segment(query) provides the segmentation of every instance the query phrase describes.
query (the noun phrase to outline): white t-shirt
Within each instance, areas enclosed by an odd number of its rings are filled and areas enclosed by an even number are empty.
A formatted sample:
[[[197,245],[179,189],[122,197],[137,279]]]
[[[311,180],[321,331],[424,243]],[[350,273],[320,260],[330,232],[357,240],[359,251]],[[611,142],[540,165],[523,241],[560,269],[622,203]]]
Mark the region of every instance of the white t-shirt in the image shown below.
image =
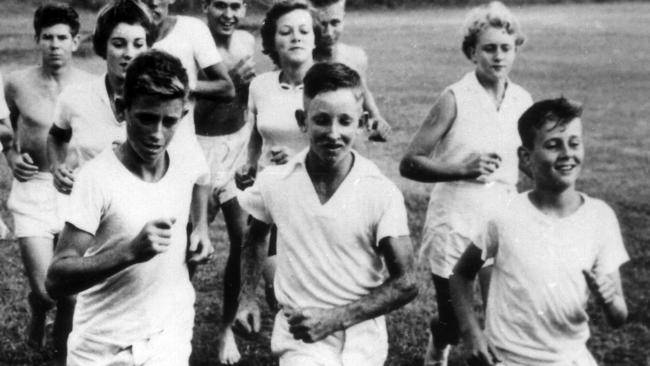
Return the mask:
[[[290,149],[290,157],[307,147],[309,143],[307,136],[301,132],[295,117],[295,111],[303,108],[303,85],[296,87],[280,82],[280,70],[264,73],[254,78],[250,84],[248,106],[249,116],[254,119],[258,131],[262,138],[262,152],[259,163],[260,168],[273,164],[270,160],[271,155],[270,149],[275,146],[284,146]]]
[[[305,168],[306,148],[284,165],[266,167],[259,175],[254,185],[237,196],[241,206],[257,219],[264,222],[276,224],[278,229],[277,252],[277,268],[274,281],[276,296],[281,305],[294,308],[305,307],[329,308],[344,305],[359,299],[384,282],[388,276],[383,260],[377,252],[378,241],[386,237],[397,237],[409,235],[406,212],[402,195],[398,188],[380,172],[374,164],[356,153],[353,168],[334,194],[325,204],[321,204]]]
[[[505,359],[507,365],[596,365],[584,346],[589,337],[588,316],[585,309],[589,293],[582,270],[593,270],[598,275],[605,275],[617,271],[620,265],[629,259],[624,246],[617,219],[612,209],[603,201],[582,195],[584,201],[581,207],[568,217],[556,218],[545,215],[532,204],[526,192],[516,196],[503,213],[489,222],[487,231],[476,245],[483,249],[483,259],[495,257],[486,312],[486,333]]]
[[[170,153],[170,164],[163,178],[155,183],[143,181],[126,169],[116,156],[112,148],[108,148],[81,169],[76,179],[70,200],[71,208],[66,221],[79,229],[94,235],[93,246],[83,255],[92,256],[114,247],[125,245],[136,236],[147,222],[163,217],[172,217],[176,219],[172,232],[172,243],[167,251],[145,262],[132,265],[79,294],[75,308],[73,332],[71,336],[124,347],[180,324],[192,324],[193,316],[194,291],[190,282],[186,264],[187,224],[193,187],[197,178],[207,172],[196,169],[189,171],[185,162]]]
[[[154,44],[153,48],[165,51],[179,59],[186,70],[188,76],[189,86],[192,91],[197,83],[199,70],[222,62],[222,58],[217,49],[208,27],[205,23],[198,19],[186,16],[176,16],[176,23],[170,33]],[[196,139],[194,124],[194,101],[189,101],[189,111],[178,126],[174,138],[169,147],[170,151],[177,151],[188,155],[188,158],[205,160],[202,150]],[[210,184],[208,175],[200,178],[198,183],[202,185]]]
[[[174,56],[180,59],[188,74],[190,89],[194,89],[196,85],[199,71],[205,68],[222,62],[222,58],[217,49],[208,27],[205,23],[200,20],[193,17],[185,16],[176,16],[176,23],[171,31],[165,37],[154,44],[153,48],[165,51]]]
[[[54,114],[54,124],[59,128],[72,131],[72,138],[69,144],[68,153],[68,163],[74,168],[82,166],[105,149],[115,143],[120,143],[126,140],[126,132],[125,123],[117,121],[112,110],[105,82],[106,74],[87,82],[70,86],[64,89],[57,99]]]

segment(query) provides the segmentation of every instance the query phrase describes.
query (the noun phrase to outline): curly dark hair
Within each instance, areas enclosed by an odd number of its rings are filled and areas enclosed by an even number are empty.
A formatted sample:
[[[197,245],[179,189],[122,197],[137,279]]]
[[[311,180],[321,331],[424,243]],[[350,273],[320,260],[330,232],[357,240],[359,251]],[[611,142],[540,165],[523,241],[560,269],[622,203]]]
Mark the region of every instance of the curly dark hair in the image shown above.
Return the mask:
[[[319,45],[322,41],[322,33],[319,19],[316,13],[309,3],[301,0],[282,0],[275,3],[267,12],[264,21],[260,30],[262,41],[263,53],[269,56],[274,63],[279,67],[279,56],[275,49],[275,35],[277,28],[277,22],[279,18],[295,10],[305,10],[310,12],[313,22],[313,30],[315,38],[315,45]]]
[[[79,15],[72,7],[67,4],[61,3],[47,3],[38,7],[34,14],[33,25],[36,37],[39,37],[43,28],[47,28],[59,24],[65,24],[69,26],[72,36],[76,36],[78,33],[80,28]]]
[[[189,90],[187,73],[180,60],[166,52],[158,50],[149,50],[137,56],[129,65],[126,72],[123,95],[126,107],[130,105],[137,96],[145,95],[156,96],[168,100],[187,97]]]
[[[121,23],[132,25],[140,25],[144,28],[146,35],[146,42],[149,47],[154,43],[157,34],[155,26],[146,12],[132,0],[115,0],[108,4],[99,11],[93,36],[93,48],[96,54],[105,60],[108,40],[111,34],[117,25]]]

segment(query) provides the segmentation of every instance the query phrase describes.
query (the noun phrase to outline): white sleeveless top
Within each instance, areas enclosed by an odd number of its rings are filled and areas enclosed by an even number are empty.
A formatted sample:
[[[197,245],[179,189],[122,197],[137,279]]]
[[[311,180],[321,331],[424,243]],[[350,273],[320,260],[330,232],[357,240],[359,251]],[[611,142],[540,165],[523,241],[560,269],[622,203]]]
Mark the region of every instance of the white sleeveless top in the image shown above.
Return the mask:
[[[479,181],[496,181],[514,186],[518,179],[518,164],[517,149],[521,143],[517,129],[517,120],[532,103],[532,99],[529,93],[519,86],[509,81],[501,105],[498,110],[486,91],[480,84],[474,71],[464,76],[461,80],[447,88],[454,94],[456,102],[456,117],[448,133],[434,149],[434,156],[450,163],[459,163],[474,153],[496,152],[502,159],[500,166],[494,173],[487,177],[479,177]]]
[[[532,98],[523,88],[509,81],[501,106],[498,110],[487,93],[477,80],[475,73],[471,72],[447,89],[454,93],[456,104],[456,117],[449,131],[434,149],[433,156],[448,162],[459,163],[474,153],[496,152],[503,159],[499,169],[490,175],[467,180],[434,183],[423,229],[420,255],[428,260],[433,273],[447,279],[469,242],[477,240],[488,219],[512,198],[516,190],[515,185],[518,179],[518,159],[516,151],[520,143],[517,128],[517,122],[522,113],[532,104]]]
[[[270,160],[271,156],[271,148],[275,146],[283,146],[289,149],[289,158],[310,145],[307,135],[300,130],[295,115],[296,110],[303,108],[303,86],[293,86],[280,82],[280,70],[263,73],[254,78],[250,84],[249,91],[248,109],[250,116],[255,118],[256,127],[262,138],[262,149],[259,164],[260,169],[273,164]]]

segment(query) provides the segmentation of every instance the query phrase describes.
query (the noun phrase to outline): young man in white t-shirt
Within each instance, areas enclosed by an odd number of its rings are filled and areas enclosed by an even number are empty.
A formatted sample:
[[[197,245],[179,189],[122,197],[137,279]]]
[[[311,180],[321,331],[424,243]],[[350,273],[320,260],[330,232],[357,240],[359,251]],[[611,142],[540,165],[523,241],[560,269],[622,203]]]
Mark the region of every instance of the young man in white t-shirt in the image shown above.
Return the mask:
[[[499,217],[491,219],[484,235],[467,249],[458,262],[450,279],[452,300],[467,349],[468,365],[540,366],[556,365],[597,366],[596,362],[585,346],[590,333],[586,308],[589,292],[593,294],[612,326],[621,326],[628,316],[620,279],[619,268],[628,258],[615,214],[606,203],[576,191],[575,184],[581,170],[584,154],[580,105],[563,98],[537,102],[520,117],[518,127],[522,142],[519,153],[522,164],[536,182],[533,190],[517,195]],[[484,334],[473,311],[473,280],[487,258],[495,258],[486,310],[486,329]]]
[[[260,327],[260,310],[256,300],[256,289],[267,253],[266,237],[271,224],[277,225],[277,269],[274,280],[276,297],[282,309],[276,314],[271,344],[272,351],[280,357],[280,365],[383,365],[388,354],[387,334],[383,315],[404,305],[416,297],[417,289],[413,272],[413,250],[410,240],[403,198],[398,188],[378,171],[375,165],[351,149],[359,129],[363,127],[361,79],[357,72],[340,63],[318,63],[309,70],[304,79],[304,110],[295,111],[300,128],[309,137],[310,146],[283,165],[266,167],[258,176],[256,182],[239,196],[241,205],[251,214],[252,220],[243,250],[242,292],[235,324],[244,332],[258,332]]]
[[[352,68],[361,75],[363,84],[364,97],[363,108],[369,113],[371,133],[369,139],[379,141],[385,141],[388,137],[391,131],[391,126],[382,116],[376,103],[373,95],[368,88],[367,83],[368,57],[363,48],[339,42],[344,29],[346,0],[311,0],[311,2],[316,9],[322,28],[322,37],[321,44],[317,46],[314,55],[315,61],[332,62],[340,62]]]
[[[73,55],[79,44],[79,15],[70,5],[49,3],[38,8],[34,15],[34,25],[36,44],[40,51],[41,64],[12,72],[7,76],[5,84],[5,96],[10,112],[10,118],[16,132],[14,142],[3,150],[15,178],[7,204],[14,217],[14,233],[17,238],[31,291],[28,297],[31,310],[31,317],[27,340],[32,346],[41,347],[44,340],[46,313],[55,304],[45,291],[45,279],[47,267],[51,260],[56,236],[61,231],[63,222],[60,216],[59,194],[54,188],[50,166],[46,153],[46,141],[52,122],[56,100],[64,88],[83,82],[91,75],[73,66]],[[53,340],[58,354],[63,355],[74,307],[73,299],[61,299],[57,304],[57,313],[53,331]],[[62,359],[58,359],[58,363],[64,363]]]
[[[118,113],[126,120],[127,141],[117,146],[108,148],[80,170],[70,198],[70,210],[47,279],[48,292],[54,297],[78,294],[73,329],[69,339],[68,365],[118,364],[123,365],[187,365],[189,361],[194,315],[194,291],[189,279],[186,261],[187,240],[186,229],[193,189],[198,178],[207,172],[207,166],[188,161],[187,156],[167,149],[185,113],[188,84],[186,72],[178,59],[162,51],[147,51],[132,61],[127,70],[123,98],[116,101]],[[205,212],[193,211],[205,234],[199,237],[207,239],[207,221]],[[208,256],[212,245],[202,241],[194,249],[205,249],[197,256]]]
[[[203,0],[203,8],[212,37],[234,84],[236,93],[235,99],[231,101],[219,101],[206,98],[197,98],[194,114],[195,128],[198,141],[202,149],[211,172],[210,182],[212,191],[208,204],[208,222],[212,221],[221,209],[230,241],[230,248],[224,276],[222,315],[218,331],[217,350],[219,362],[223,364],[232,364],[239,361],[240,356],[231,327],[236,313],[240,282],[240,252],[244,229],[246,225],[246,217],[236,198],[237,189],[234,180],[235,171],[245,162],[250,131],[250,126],[246,124],[246,113],[249,85],[255,74],[253,58],[255,50],[255,39],[251,33],[236,28],[246,14],[246,3],[242,0]],[[199,80],[205,79],[205,75],[200,75]]]

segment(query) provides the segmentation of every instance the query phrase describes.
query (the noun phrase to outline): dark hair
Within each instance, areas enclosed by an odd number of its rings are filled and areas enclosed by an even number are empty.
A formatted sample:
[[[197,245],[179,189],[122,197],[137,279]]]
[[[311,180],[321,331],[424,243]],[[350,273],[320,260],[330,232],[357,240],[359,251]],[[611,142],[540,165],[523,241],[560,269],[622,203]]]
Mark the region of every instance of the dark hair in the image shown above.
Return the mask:
[[[462,51],[468,59],[471,59],[473,50],[476,46],[480,35],[483,31],[489,27],[493,27],[504,30],[510,35],[515,36],[515,46],[518,47],[524,44],[525,38],[517,19],[504,4],[499,1],[493,1],[488,4],[475,7],[468,13],[463,26],[463,34]]]
[[[551,130],[559,126],[566,125],[574,119],[581,117],[583,109],[582,105],[578,102],[567,99],[561,96],[560,98],[543,100],[535,103],[524,112],[518,121],[518,130],[523,146],[530,149],[533,148],[536,132],[550,122],[554,125],[548,129]]]
[[[155,96],[168,100],[187,97],[189,90],[187,73],[180,60],[164,51],[156,50],[149,50],[139,55],[131,62],[127,68],[124,84],[123,96],[126,107],[130,106],[135,98],[142,95]]]
[[[123,23],[131,25],[140,25],[144,28],[146,35],[146,43],[150,48],[156,37],[156,29],[147,13],[138,5],[132,0],[114,0],[100,10],[97,17],[95,29],[93,35],[93,47],[96,54],[105,60],[108,40],[111,34],[118,24]]]
[[[346,0],[311,0],[311,4],[316,8],[320,8],[332,5],[341,2],[345,3]]]
[[[80,28],[79,15],[72,7],[67,4],[61,3],[47,3],[38,7],[35,12],[34,15],[33,25],[36,37],[39,37],[43,28],[51,27],[57,24],[64,24],[69,26],[71,35],[75,37],[78,33]]]
[[[311,13],[313,25],[313,30],[315,38],[315,46],[320,43],[322,33],[320,23],[316,14],[312,7],[306,2],[299,0],[282,0],[275,3],[267,12],[260,31],[262,40],[263,53],[269,56],[276,65],[279,66],[279,56],[275,49],[275,35],[277,28],[277,22],[279,18],[295,10],[305,10]]]
[[[303,80],[304,86],[304,95],[309,98],[313,98],[320,93],[346,88],[361,90],[361,79],[359,74],[351,68],[341,63],[330,62],[315,63],[307,72]],[[362,95],[359,92],[359,97]]]

